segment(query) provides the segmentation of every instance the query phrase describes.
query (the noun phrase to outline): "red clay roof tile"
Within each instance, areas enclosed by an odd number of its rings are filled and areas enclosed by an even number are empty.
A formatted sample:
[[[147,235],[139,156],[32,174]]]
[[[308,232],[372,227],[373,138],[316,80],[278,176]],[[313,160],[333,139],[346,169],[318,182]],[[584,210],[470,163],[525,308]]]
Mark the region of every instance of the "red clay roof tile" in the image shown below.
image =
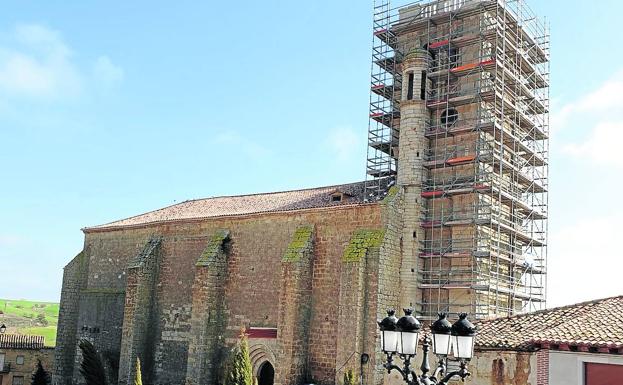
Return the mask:
[[[85,232],[105,230],[174,221],[192,220],[219,217],[245,215],[258,213],[288,211],[315,208],[350,205],[363,203],[364,181],[348,184],[290,191],[248,195],[216,197],[203,199],[191,200],[139,215],[105,224],[84,228]],[[344,198],[340,201],[332,201],[331,194],[337,191],[344,193]]]
[[[531,350],[535,345],[552,344],[580,345],[594,347],[614,348],[618,349],[623,347],[623,296],[596,300],[519,315],[481,321],[477,323],[478,328],[477,345],[482,348],[499,348],[515,350]]]

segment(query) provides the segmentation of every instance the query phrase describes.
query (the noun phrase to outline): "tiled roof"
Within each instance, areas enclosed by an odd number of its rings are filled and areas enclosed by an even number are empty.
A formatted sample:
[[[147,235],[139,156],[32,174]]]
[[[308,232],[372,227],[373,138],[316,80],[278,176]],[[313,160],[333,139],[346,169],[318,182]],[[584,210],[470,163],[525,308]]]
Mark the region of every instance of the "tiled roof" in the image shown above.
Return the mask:
[[[0,348],[5,349],[40,349],[44,348],[44,337],[42,336],[25,335],[9,334],[0,334]]]
[[[191,200],[139,215],[102,225],[88,227],[82,230],[86,232],[136,226],[174,221],[193,220],[208,218],[244,215],[259,213],[288,211],[324,207],[343,206],[363,203],[364,182],[291,191],[235,196],[230,196]],[[340,191],[344,194],[341,202],[333,201],[331,196]]]
[[[538,345],[557,345],[599,348],[623,349],[623,296],[609,298],[591,301],[514,316],[482,321],[477,323],[478,328],[477,345],[482,348],[496,348],[516,350],[529,350]]]

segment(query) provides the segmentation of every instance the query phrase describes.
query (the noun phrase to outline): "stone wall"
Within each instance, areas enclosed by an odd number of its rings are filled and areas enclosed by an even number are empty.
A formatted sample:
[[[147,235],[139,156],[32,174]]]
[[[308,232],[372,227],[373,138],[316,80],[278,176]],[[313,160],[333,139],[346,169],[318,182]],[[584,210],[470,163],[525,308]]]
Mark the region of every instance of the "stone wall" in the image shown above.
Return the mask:
[[[362,287],[341,288],[340,283],[344,251],[357,229],[378,230],[382,228],[380,207],[378,203],[278,213],[271,213],[187,222],[169,223],[110,231],[86,231],[84,257],[89,269],[75,276],[86,278],[81,287],[73,289],[67,281],[64,286],[64,294],[75,290],[79,299],[71,302],[66,294],[62,306],[75,305],[77,315],[74,322],[66,316],[59,330],[73,331],[75,338],[67,333],[66,344],[74,349],[60,348],[58,362],[70,362],[71,370],[57,371],[58,383],[71,383],[68,374],[77,370],[78,357],[72,357],[78,338],[82,336],[92,339],[102,354],[118,352],[122,358],[119,363],[120,383],[125,383],[132,375],[131,358],[142,348],[146,355],[150,349],[153,353],[153,366],[147,362],[144,368],[155,384],[191,383],[197,373],[206,373],[206,364],[195,354],[217,340],[225,349],[233,343],[242,328],[277,328],[280,315],[280,293],[283,281],[280,269],[295,232],[302,226],[314,226],[313,255],[309,255],[309,269],[301,269],[300,282],[312,295],[305,295],[310,307],[305,379],[322,384],[332,384],[342,373],[337,373],[336,356],[358,356],[350,342],[342,338],[334,322],[339,313],[340,290],[362,290]],[[159,239],[157,262],[158,268],[152,290],[145,290],[149,295],[149,308],[150,314],[136,315],[138,301],[145,299],[137,293],[139,275],[131,264],[154,236]],[[199,293],[206,288],[200,284],[214,278],[223,279],[222,292],[222,311],[215,311],[223,316],[222,327],[197,331],[198,325],[206,325],[194,308],[214,306],[205,302],[210,295]],[[224,228],[229,231],[226,254],[221,253],[217,259],[227,264],[212,270],[198,263],[216,233]],[[131,327],[134,321],[149,326],[151,348],[131,346],[128,341],[139,341]],[[279,373],[279,350],[273,341],[263,340],[257,357],[276,357],[275,368]],[[368,353],[374,351],[376,310],[371,310],[368,319]],[[360,284],[375,283],[379,268],[367,268]],[[216,377],[220,376],[221,366],[218,362],[208,369]],[[372,293],[375,301],[379,290],[374,286]],[[85,331],[77,320],[87,321]],[[216,277],[209,275],[217,270],[223,274]],[[74,382],[82,382],[81,377],[73,375]]]
[[[537,385],[537,352],[492,351],[477,351],[474,358],[469,364],[469,369],[472,375],[469,379],[469,384],[476,385]]]
[[[495,351],[489,350],[487,351],[476,351],[474,358],[468,364],[468,369],[471,374],[466,380],[464,384],[473,385],[537,385],[537,352]],[[404,385],[403,378],[394,371],[391,375],[386,375],[386,385]],[[418,355],[412,362],[412,366],[415,368],[417,373],[421,373],[420,369],[422,353],[420,348]],[[436,368],[435,356],[431,355],[428,360],[432,371]],[[450,362],[448,366],[450,370],[457,369],[459,364]],[[452,384],[462,384],[459,380],[449,382]]]
[[[53,384],[60,385],[67,385],[71,384],[74,371],[74,363],[76,354],[78,335],[78,320],[80,313],[80,300],[81,292],[86,285],[87,277],[88,262],[86,258],[85,252],[81,252],[70,262],[65,266],[64,270],[59,313],[59,319],[57,331],[56,350],[52,380]]]
[[[15,382],[14,377],[21,377],[24,385],[31,384],[31,377],[36,368],[38,361],[41,360],[43,367],[51,378],[54,368],[54,348],[30,349],[12,349],[0,348],[0,355],[4,355],[4,360],[5,366],[9,365],[10,369],[7,373],[0,373],[0,385],[11,385]],[[18,363],[18,357],[23,357],[23,363]],[[20,358],[19,362],[22,362]]]

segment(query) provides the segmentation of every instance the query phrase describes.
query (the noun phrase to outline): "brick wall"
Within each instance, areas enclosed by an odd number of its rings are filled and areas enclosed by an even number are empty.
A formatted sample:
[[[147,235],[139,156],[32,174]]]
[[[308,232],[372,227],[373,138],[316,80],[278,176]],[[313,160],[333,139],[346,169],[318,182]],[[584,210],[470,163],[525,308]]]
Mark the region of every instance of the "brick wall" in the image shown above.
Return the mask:
[[[550,354],[549,350],[543,349],[537,351],[536,355],[537,359],[537,385],[549,385],[549,358]]]

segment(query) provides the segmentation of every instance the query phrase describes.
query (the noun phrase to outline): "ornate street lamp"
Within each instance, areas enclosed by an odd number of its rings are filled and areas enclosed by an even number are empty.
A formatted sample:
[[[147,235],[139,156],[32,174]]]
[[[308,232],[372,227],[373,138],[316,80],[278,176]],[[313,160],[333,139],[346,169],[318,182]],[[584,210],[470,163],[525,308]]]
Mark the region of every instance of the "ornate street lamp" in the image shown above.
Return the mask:
[[[396,321],[395,310],[388,310],[388,316],[378,323],[381,331],[382,351],[386,354],[387,360],[384,366],[390,374],[393,370],[399,371],[407,385],[447,385],[450,380],[457,377],[463,380],[470,375],[467,369],[467,361],[472,358],[476,333],[475,327],[467,319],[467,315],[463,313],[459,315],[459,320],[452,326],[447,319],[447,314],[439,314],[439,319],[431,325],[432,339],[425,334],[422,347],[423,353],[422,363],[420,367],[422,374],[418,376],[411,368],[411,359],[417,355],[417,347],[419,338],[420,322],[412,315],[413,309],[404,309],[405,315]],[[460,369],[446,374],[447,358],[454,349],[454,358],[460,361]],[[431,370],[428,360],[428,352],[433,342],[433,352],[439,359],[438,366],[432,374],[428,375]],[[395,354],[403,361],[403,367],[401,368],[393,363]]]
[[[4,334],[6,331],[6,326],[7,325],[3,324],[1,325],[0,326],[0,334]]]
[[[459,320],[452,325],[452,347],[454,355],[456,358],[468,360],[473,357],[476,330],[473,324],[467,320],[467,314],[462,312],[459,316]]]
[[[387,311],[387,317],[378,323],[381,331],[381,346],[384,353],[388,354],[392,354],[397,351],[397,347],[399,335],[400,334],[397,330],[397,322],[398,320],[395,316],[395,310],[391,309]]]
[[[439,316],[438,320],[434,322],[431,326],[432,337],[433,347],[433,353],[437,355],[444,356],[448,356],[451,351],[451,333],[452,327],[451,323],[447,319],[447,313],[439,313],[438,316]]]
[[[417,348],[419,337],[419,331],[421,327],[420,322],[412,315],[413,311],[412,309],[404,309],[405,315],[398,320],[397,323],[398,330],[400,334],[398,341],[398,347],[397,351],[400,356],[415,356],[417,353]]]

